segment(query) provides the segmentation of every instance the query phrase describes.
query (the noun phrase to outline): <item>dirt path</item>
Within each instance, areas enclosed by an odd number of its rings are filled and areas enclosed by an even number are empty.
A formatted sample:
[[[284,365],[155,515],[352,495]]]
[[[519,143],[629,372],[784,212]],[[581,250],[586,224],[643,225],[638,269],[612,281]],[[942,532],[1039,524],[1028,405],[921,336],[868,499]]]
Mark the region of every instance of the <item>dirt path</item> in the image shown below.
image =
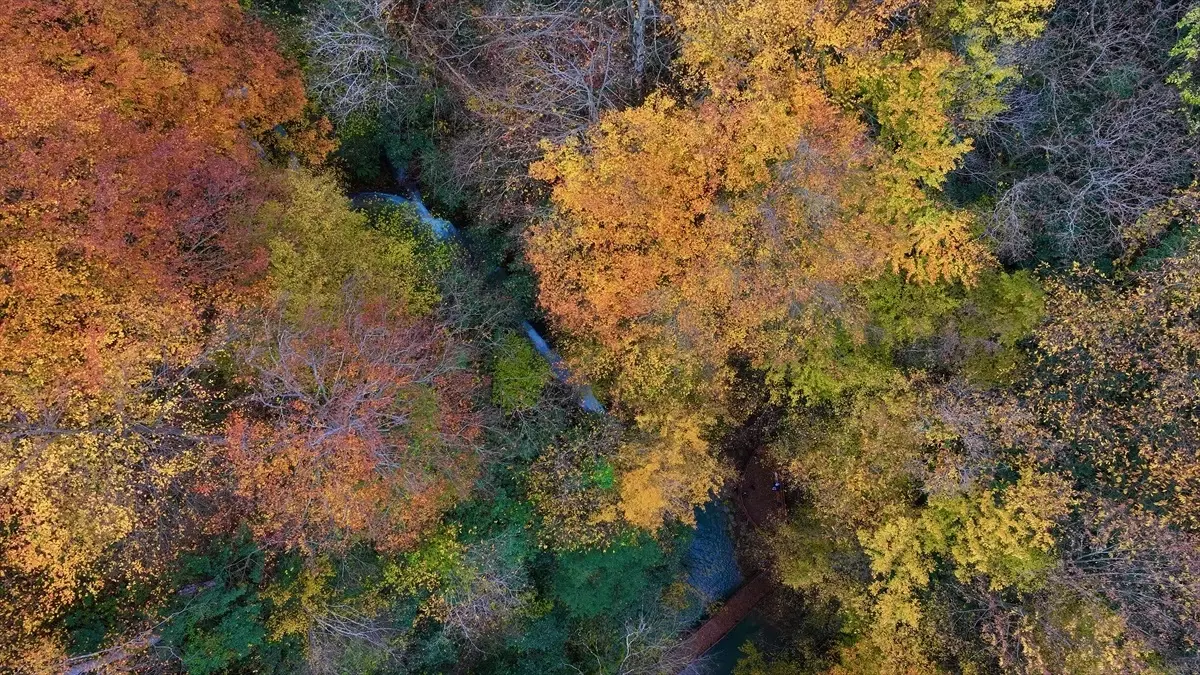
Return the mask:
[[[741,479],[735,488],[734,501],[738,508],[739,515],[745,519],[751,528],[758,529],[765,527],[776,517],[782,514],[785,509],[783,493],[772,489],[776,475],[764,465],[757,455],[751,457],[741,471]]]

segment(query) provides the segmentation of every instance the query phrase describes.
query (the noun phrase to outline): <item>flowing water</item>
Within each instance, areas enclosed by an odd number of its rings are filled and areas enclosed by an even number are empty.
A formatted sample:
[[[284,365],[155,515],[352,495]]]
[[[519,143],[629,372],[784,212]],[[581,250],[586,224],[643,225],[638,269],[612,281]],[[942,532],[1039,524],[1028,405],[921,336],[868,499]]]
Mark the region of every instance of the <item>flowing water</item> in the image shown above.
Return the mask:
[[[433,216],[423,203],[419,195],[415,195],[411,198],[389,193],[373,192],[364,192],[352,196],[352,202],[356,208],[361,208],[370,204],[382,202],[397,205],[411,205],[423,222],[429,226],[434,236],[441,240],[456,239],[459,235],[458,229],[447,220]],[[550,348],[547,342],[527,320],[522,325],[522,329],[540,355],[547,361],[556,377],[561,381],[577,388],[580,406],[589,412],[596,413],[604,413],[605,409],[595,396],[589,384],[579,385],[571,381],[570,374],[560,356]]]
[[[738,564],[732,534],[732,522],[728,509],[722,502],[715,500],[695,509],[696,525],[695,532],[684,561],[689,583],[696,592],[695,601],[686,613],[694,621],[699,621],[710,605],[728,598],[743,584],[744,578]],[[703,663],[695,664],[684,672],[709,675],[729,674],[738,660],[740,644],[762,632],[762,625],[752,613],[710,650]],[[388,193],[368,192],[353,196],[354,206],[361,207],[373,202],[411,205],[439,239],[457,238],[458,231],[453,224],[430,213],[418,196],[410,198]],[[548,362],[556,376],[564,382],[569,382],[570,376],[561,358],[529,322],[523,322],[522,328],[535,348]],[[592,392],[589,385],[579,387],[580,405],[589,412],[604,413],[605,409]]]

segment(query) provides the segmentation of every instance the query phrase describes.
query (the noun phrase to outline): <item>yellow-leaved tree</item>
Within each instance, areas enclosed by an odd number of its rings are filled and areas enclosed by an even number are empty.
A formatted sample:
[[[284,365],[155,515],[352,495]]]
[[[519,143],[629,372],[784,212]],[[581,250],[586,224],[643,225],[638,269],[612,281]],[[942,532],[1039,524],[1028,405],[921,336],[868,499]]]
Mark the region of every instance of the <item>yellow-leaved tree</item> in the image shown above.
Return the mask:
[[[760,368],[802,359],[807,339],[827,325],[827,314],[839,311],[844,288],[898,267],[917,279],[970,281],[987,257],[967,232],[968,219],[934,202],[888,150],[871,141],[863,124],[841,110],[817,84],[797,78],[784,89],[749,100],[715,99],[687,108],[664,96],[653,96],[642,106],[607,116],[583,143],[552,147],[532,172],[553,185],[554,214],[529,231],[527,256],[540,278],[540,300],[559,329],[577,339],[576,367],[605,384],[618,406],[635,414],[684,404],[714,419],[723,412],[734,357]]]
[[[738,362],[779,373],[783,385],[814,344],[826,343],[830,329],[862,333],[862,312],[847,290],[892,271],[915,283],[962,282],[970,287],[991,256],[975,236],[972,216],[941,201],[939,193],[971,144],[957,120],[979,120],[999,110],[1002,89],[1015,75],[985,58],[994,45],[1029,38],[1039,32],[1047,0],[834,1],[802,0],[681,0],[671,5],[681,46],[679,65],[691,95],[686,103],[658,92],[639,106],[608,114],[583,139],[550,146],[530,174],[551,184],[552,213],[528,232],[527,257],[540,278],[539,300],[559,330],[576,340],[571,351],[576,367],[605,386],[617,407],[635,417],[681,406],[697,411],[692,420],[717,420],[731,411],[725,400]],[[666,471],[644,452],[644,464],[628,463],[627,481]],[[972,36],[975,55],[954,47],[960,36]]]

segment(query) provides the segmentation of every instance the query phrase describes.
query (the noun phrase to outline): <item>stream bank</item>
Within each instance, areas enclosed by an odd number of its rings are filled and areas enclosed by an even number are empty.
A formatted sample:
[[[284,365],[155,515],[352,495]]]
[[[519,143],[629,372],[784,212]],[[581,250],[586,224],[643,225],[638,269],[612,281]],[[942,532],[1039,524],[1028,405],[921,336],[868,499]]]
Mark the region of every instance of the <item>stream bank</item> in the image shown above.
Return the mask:
[[[763,425],[755,423],[759,418],[754,419],[729,440],[739,467],[740,480],[733,488],[733,503],[737,516],[719,497],[695,509],[695,533],[684,561],[689,585],[697,592],[692,608],[686,612],[699,624],[680,648],[688,651],[692,663],[683,672],[692,675],[725,675],[734,669],[742,642],[763,632],[763,622],[751,614],[759,602],[773,591],[774,583],[767,573],[754,569],[745,574],[739,562],[734,528],[748,531],[763,527],[784,508],[783,496],[775,488],[773,476],[762,463],[758,451],[762,441]],[[409,197],[383,192],[361,192],[350,197],[354,208],[362,208],[378,203],[411,207],[437,238],[443,240],[459,240],[462,233],[450,222],[432,215],[416,191]],[[591,413],[605,414],[606,410],[595,396],[590,386],[573,380],[563,360],[529,321],[525,319],[520,326],[534,348],[548,364],[557,379],[575,390],[580,407]],[[709,607],[720,607],[701,623]]]

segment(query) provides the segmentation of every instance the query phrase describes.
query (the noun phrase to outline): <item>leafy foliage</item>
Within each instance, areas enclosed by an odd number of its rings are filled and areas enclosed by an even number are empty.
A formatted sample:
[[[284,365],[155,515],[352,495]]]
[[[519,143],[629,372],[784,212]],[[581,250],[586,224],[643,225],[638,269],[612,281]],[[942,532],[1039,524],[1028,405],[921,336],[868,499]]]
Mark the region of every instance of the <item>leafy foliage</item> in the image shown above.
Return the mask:
[[[270,251],[270,273],[273,285],[294,316],[313,309],[336,311],[346,283],[354,283],[357,292],[372,298],[381,297],[415,315],[427,314],[440,300],[438,282],[450,264],[450,250],[446,244],[437,243],[415,214],[403,207],[385,207],[371,216],[353,211],[335,182],[326,176],[296,172],[289,175],[286,201],[268,203],[259,214],[272,236],[268,244]]]
[[[756,610],[769,627],[744,648],[736,673],[1191,673],[1200,655],[1200,522],[1196,507],[1197,221],[1194,133],[1197,12],[1182,0],[705,0],[555,1],[233,0],[16,0],[0,7],[0,597],[0,669],[6,672],[677,673],[692,656],[687,634],[740,573],[774,585]],[[463,235],[446,243],[423,223],[424,206],[355,209],[345,190],[417,191]],[[550,367],[516,329],[525,318],[541,326],[567,359]],[[573,389],[588,382],[611,413],[580,411]]]
[[[554,577],[555,593],[571,616],[583,618],[594,618],[606,613],[617,616],[637,606],[652,587],[655,574],[663,566],[664,558],[660,549],[654,541],[644,537],[636,537],[629,541],[620,542],[609,548],[566,553],[560,556]]]
[[[526,339],[514,333],[507,333],[500,340],[495,352],[492,370],[492,401],[508,414],[530,409],[537,404],[544,389],[552,377],[550,367]]]
[[[161,634],[162,643],[178,650],[181,666],[190,675],[204,675],[226,671],[233,667],[253,668],[268,672],[285,672],[299,661],[301,647],[294,639],[277,642],[270,638],[267,627],[272,605],[263,597],[260,588],[264,580],[265,560],[263,553],[247,542],[234,540],[209,556],[191,556],[184,561],[180,586],[189,591],[180,598]]]
[[[1200,92],[1194,77],[1195,65],[1200,59],[1200,8],[1193,7],[1179,22],[1178,27],[1183,33],[1179,40],[1171,50],[1170,55],[1181,58],[1183,62],[1168,78],[1168,82],[1179,88],[1183,101],[1190,106],[1200,106]]]
[[[0,425],[1,520],[0,563],[6,583],[0,601],[0,661],[28,662],[33,669],[53,668],[62,646],[52,625],[65,606],[114,582],[141,583],[162,573],[175,551],[196,535],[197,514],[180,495],[195,494],[208,478],[213,414],[223,393],[209,391],[196,373],[218,347],[229,313],[251,296],[266,259],[247,218],[268,193],[259,176],[253,144],[280,124],[293,128],[292,151],[314,158],[323,153],[320,129],[306,127],[305,94],[295,71],[275,50],[274,39],[231,2],[175,2],[6,2],[0,12],[3,65],[0,69],[0,180],[6,187],[0,210],[0,306]]]

